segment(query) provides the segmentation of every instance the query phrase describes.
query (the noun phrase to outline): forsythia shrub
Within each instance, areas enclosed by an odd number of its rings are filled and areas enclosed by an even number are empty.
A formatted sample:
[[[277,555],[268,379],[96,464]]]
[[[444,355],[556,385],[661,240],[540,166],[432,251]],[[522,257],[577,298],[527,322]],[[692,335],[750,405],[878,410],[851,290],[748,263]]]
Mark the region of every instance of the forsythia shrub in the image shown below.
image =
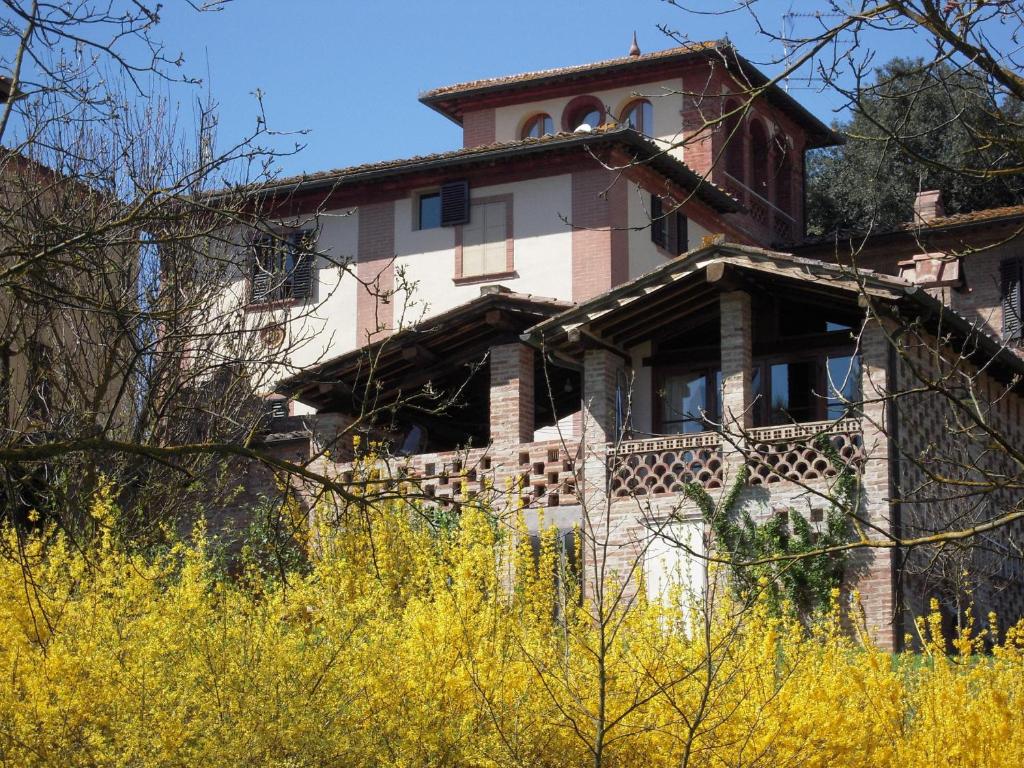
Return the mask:
[[[105,534],[83,551],[52,531],[21,540],[22,558],[0,560],[0,764],[7,766],[552,766],[856,766],[1021,765],[1024,761],[1024,630],[1011,628],[1001,638],[964,635],[951,656],[937,634],[937,619],[922,624],[923,654],[898,661],[841,631],[836,611],[812,632],[759,603],[741,610],[725,596],[711,618],[681,598],[665,605],[636,601],[628,612],[602,605],[602,623],[567,575],[553,579],[559,557],[553,532],[542,537],[539,558],[521,536],[503,534],[484,510],[466,509],[457,524],[438,531],[398,504],[345,517],[317,535],[311,565],[282,579],[263,576],[259,569],[225,578],[200,535],[157,556],[131,555]],[[92,511],[101,524],[117,514],[103,493]]]

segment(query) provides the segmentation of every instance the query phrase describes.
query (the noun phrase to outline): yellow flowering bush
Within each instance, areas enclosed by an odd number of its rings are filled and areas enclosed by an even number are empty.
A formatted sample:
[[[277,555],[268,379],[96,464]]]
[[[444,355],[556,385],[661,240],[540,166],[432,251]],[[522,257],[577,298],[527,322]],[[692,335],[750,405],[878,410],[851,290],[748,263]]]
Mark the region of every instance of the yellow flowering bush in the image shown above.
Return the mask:
[[[2,533],[19,557],[0,560],[0,765],[9,766],[807,766],[1018,766],[1024,761],[1024,628],[1011,628],[999,637],[964,634],[949,655],[934,618],[921,623],[924,652],[898,661],[841,630],[838,609],[811,634],[758,602],[742,607],[721,595],[711,616],[684,600],[595,605],[566,574],[553,578],[559,559],[554,531],[542,536],[539,557],[519,531],[502,531],[483,509],[466,508],[456,524],[438,532],[400,503],[353,511],[311,538],[310,566],[275,579],[250,572],[224,576],[200,534],[157,555],[131,553],[104,532],[82,549],[52,531],[36,535]],[[100,494],[91,513],[103,532],[116,514],[108,494]]]

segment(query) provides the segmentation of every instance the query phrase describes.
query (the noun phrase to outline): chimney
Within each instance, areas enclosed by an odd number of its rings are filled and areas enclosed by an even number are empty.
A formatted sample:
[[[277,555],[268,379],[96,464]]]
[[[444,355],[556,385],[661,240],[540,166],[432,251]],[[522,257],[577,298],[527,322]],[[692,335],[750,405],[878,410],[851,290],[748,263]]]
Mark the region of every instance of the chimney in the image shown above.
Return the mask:
[[[913,224],[917,225],[926,224],[937,218],[945,216],[940,190],[928,190],[918,192],[914,204],[914,213]]]

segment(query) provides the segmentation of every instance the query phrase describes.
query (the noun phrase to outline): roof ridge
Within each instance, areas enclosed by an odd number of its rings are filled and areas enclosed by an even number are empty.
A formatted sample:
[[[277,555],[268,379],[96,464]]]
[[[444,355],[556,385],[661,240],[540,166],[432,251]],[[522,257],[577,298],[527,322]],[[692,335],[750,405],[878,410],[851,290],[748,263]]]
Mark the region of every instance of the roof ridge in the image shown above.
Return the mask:
[[[584,72],[590,69],[620,64],[649,62],[684,53],[723,48],[727,46],[731,48],[731,44],[726,41],[720,39],[705,41],[691,41],[678,46],[633,56],[627,55],[581,64],[535,70],[521,73],[484,78],[437,87],[420,93],[420,100],[427,100],[434,97],[471,89],[504,83],[512,84],[555,75],[571,74],[575,72]]]

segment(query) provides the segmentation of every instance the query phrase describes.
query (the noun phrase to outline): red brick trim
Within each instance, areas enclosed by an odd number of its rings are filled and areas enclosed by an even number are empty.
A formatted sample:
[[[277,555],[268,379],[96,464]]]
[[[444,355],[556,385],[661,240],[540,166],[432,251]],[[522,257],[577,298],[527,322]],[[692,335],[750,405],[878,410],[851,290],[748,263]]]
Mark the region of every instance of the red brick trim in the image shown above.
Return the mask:
[[[360,206],[358,213],[358,246],[356,272],[360,284],[357,288],[356,315],[357,321],[357,346],[361,346],[391,330],[393,323],[393,306],[391,302],[385,303],[384,298],[394,292],[395,224],[395,202],[386,202]]]
[[[572,216],[569,223],[572,227],[572,301],[583,301],[604,292],[611,287],[612,273],[612,247],[609,232],[610,218],[608,192],[614,180],[613,174],[601,167],[572,173]]]
[[[494,107],[485,109],[473,110],[463,114],[463,147],[469,147],[481,146],[496,143],[496,116]]]
[[[505,194],[470,199],[471,215],[473,206],[494,203],[504,203],[506,212],[506,252],[505,269],[502,273],[475,275],[464,275],[463,270],[463,225],[455,226],[455,272],[453,280],[456,284],[507,277],[515,273],[514,261],[513,196],[510,192]]]

